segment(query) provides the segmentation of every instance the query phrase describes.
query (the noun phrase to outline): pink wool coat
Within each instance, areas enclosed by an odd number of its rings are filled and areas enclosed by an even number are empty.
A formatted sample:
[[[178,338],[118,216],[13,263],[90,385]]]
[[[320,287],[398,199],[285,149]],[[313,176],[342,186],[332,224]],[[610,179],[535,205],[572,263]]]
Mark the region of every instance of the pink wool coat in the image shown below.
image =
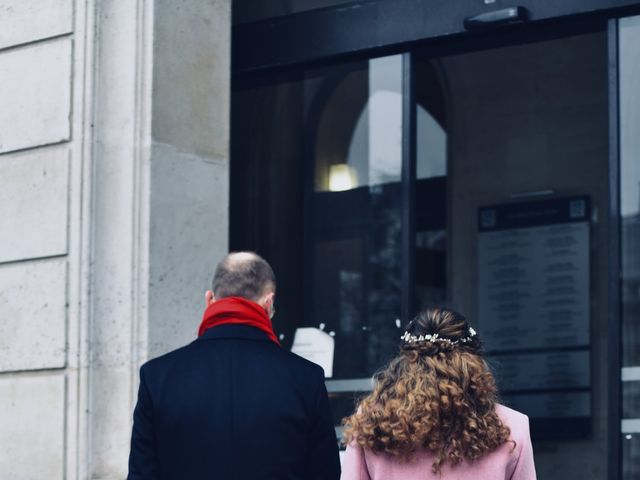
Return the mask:
[[[503,423],[511,429],[511,439],[516,442],[515,450],[512,443],[508,442],[474,463],[463,462],[453,467],[447,464],[443,465],[441,474],[433,474],[431,468],[435,456],[427,451],[417,455],[410,461],[403,463],[386,455],[373,453],[356,446],[348,445],[342,465],[341,480],[487,480],[537,480],[529,431],[528,417],[516,411],[498,404],[496,410]]]

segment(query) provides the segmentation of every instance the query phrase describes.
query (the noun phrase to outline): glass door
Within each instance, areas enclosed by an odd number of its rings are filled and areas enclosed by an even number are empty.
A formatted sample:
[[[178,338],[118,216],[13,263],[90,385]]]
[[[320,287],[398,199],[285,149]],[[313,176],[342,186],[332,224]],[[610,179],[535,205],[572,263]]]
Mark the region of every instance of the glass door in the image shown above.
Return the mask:
[[[404,321],[402,312],[406,294],[402,285],[405,271],[403,233],[406,229],[403,168],[406,156],[403,141],[406,132],[404,55],[394,55],[336,64],[325,68],[309,69],[235,88],[232,103],[231,248],[256,250],[272,263],[278,280],[277,303],[274,326],[286,347],[323,365],[336,425],[353,410],[356,395],[371,389],[371,376],[395,354]]]
[[[402,55],[395,55],[306,73],[306,92],[310,100],[306,128],[308,167],[305,212],[305,303],[304,326],[327,332],[335,342],[332,368],[327,377],[342,380],[341,385],[346,386],[345,380],[366,381],[393,353],[399,336],[396,319],[400,318],[401,290],[401,207],[402,141]]]
[[[467,50],[451,55],[439,55],[427,48],[413,52],[414,97],[416,106],[415,233],[412,246],[415,272],[414,308],[447,304],[465,315],[483,338],[487,356],[499,383],[503,403],[529,415],[539,479],[565,478],[596,479],[607,478],[609,408],[609,389],[618,387],[609,377],[608,363],[609,319],[609,185],[609,105],[607,33],[604,26],[590,33],[481,50]]]
[[[402,325],[422,307],[444,304],[465,314],[483,337],[489,359],[501,387],[503,402],[530,416],[539,478],[618,479],[621,465],[625,480],[638,476],[640,425],[640,385],[638,281],[634,265],[640,256],[638,231],[640,170],[639,23],[636,17],[611,22],[616,28],[607,32],[606,21],[519,37],[517,33],[494,35],[500,42],[466,42],[444,51],[422,46],[404,54],[353,60],[318,68],[302,68],[235,82],[232,98],[231,185],[231,249],[255,249],[272,263],[278,278],[277,309],[274,325],[285,347],[314,358],[324,366],[336,424],[353,409],[357,397],[371,388],[371,375],[395,354]],[[619,352],[622,357],[622,402],[617,394],[620,388]]]

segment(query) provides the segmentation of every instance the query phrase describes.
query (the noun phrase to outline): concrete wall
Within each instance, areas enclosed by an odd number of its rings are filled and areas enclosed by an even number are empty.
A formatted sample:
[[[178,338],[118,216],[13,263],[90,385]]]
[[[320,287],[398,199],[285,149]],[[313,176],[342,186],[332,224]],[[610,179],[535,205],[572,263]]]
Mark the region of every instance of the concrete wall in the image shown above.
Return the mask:
[[[150,212],[151,216],[149,300],[149,315],[152,320],[149,332],[149,355],[153,357],[193,340],[203,311],[205,290],[210,287],[214,265],[228,250],[228,208],[230,75],[230,1],[195,2],[168,0],[157,0],[155,6],[156,20],[155,24],[151,180]]]
[[[0,7],[0,259],[0,478],[23,479],[60,478],[125,478],[132,413],[137,387],[137,371],[142,361],[194,338],[211,267],[227,248],[229,52],[230,0],[194,2],[94,0],[5,0]]]
[[[0,413],[0,477],[17,479],[60,478],[77,467],[77,457],[68,451],[77,447],[79,438],[66,436],[78,423],[78,338],[81,241],[79,234],[80,216],[80,177],[82,157],[81,143],[73,137],[82,137],[82,112],[74,116],[73,90],[82,97],[81,71],[74,64],[84,47],[82,26],[75,25],[72,0],[8,0],[0,6],[0,158]]]

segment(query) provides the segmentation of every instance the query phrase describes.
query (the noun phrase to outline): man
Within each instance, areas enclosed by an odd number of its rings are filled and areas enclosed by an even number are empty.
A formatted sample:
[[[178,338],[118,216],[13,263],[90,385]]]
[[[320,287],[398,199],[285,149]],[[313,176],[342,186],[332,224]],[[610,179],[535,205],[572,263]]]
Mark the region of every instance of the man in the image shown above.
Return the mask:
[[[190,344],[146,363],[141,368],[138,400],[135,410],[129,462],[129,479],[199,479],[339,479],[340,471],[337,443],[321,367],[281,348],[270,321],[274,313],[275,277],[269,263],[254,253],[238,252],[226,256],[216,268],[212,290],[205,293],[206,309],[199,330],[199,338]]]

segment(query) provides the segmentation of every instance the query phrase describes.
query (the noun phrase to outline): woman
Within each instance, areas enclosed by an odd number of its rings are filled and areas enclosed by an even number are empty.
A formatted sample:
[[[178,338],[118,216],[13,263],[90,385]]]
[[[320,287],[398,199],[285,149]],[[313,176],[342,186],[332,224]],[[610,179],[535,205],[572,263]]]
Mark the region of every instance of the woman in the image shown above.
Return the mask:
[[[395,480],[431,479],[454,480],[472,479],[485,480],[536,480],[527,416],[498,404],[495,381],[481,354],[481,341],[462,315],[442,308],[424,310],[410,323],[401,339],[400,354],[382,371],[376,375],[374,391],[361,401],[356,413],[345,419],[345,441],[347,448],[343,464],[342,480]]]

